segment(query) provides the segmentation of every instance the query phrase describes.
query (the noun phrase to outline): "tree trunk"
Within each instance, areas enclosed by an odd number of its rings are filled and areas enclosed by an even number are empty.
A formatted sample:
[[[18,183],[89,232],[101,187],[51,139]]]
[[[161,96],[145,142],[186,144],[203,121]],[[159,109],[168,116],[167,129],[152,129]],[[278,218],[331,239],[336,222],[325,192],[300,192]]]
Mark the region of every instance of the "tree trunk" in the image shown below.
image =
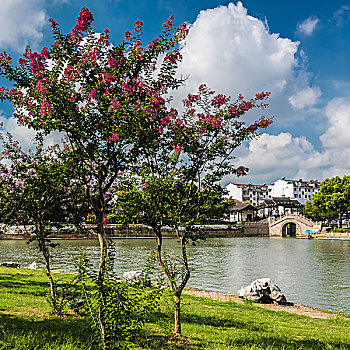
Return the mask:
[[[107,243],[107,239],[104,225],[103,220],[103,211],[102,213],[98,219],[98,226],[97,231],[99,240],[100,248],[99,272],[99,277],[103,275],[105,269],[107,254],[107,248],[108,244]]]
[[[182,281],[174,295],[174,331],[175,335],[181,335],[181,298],[182,292],[186,285],[190,277],[190,272],[188,264],[187,252],[186,245],[186,240],[180,233],[179,229],[177,228],[176,227],[176,232],[181,245],[182,253],[183,265],[185,270],[185,274]]]
[[[105,349],[105,336],[106,338],[104,319],[104,304],[105,294],[103,286],[105,275],[106,270],[107,248],[108,247],[107,243],[107,239],[103,220],[104,214],[103,208],[98,214],[97,218],[98,222],[97,231],[99,240],[100,248],[99,272],[98,277],[98,289],[102,304],[100,307],[98,315],[98,321],[100,329],[101,341],[102,345],[102,349]]]
[[[338,224],[339,228],[342,228],[342,215],[343,214],[339,213],[339,219],[338,223],[339,221],[339,226]]]
[[[50,256],[48,247],[47,247],[44,239],[39,238],[38,241],[39,248],[40,250],[43,254],[45,262],[46,269],[46,273],[49,280],[50,286],[50,293],[52,302],[52,306],[55,312],[56,312],[58,311],[57,307],[56,292],[56,287],[51,273],[50,262]]]
[[[177,291],[174,295],[174,331],[175,335],[181,335],[181,292],[183,291]]]
[[[165,274],[168,279],[172,290],[174,290],[176,287],[175,281],[173,279],[167,267],[164,263],[162,259],[162,254],[161,256],[162,248],[162,234],[160,230],[160,229],[152,227],[156,235],[157,243],[157,257],[158,263],[162,270]]]

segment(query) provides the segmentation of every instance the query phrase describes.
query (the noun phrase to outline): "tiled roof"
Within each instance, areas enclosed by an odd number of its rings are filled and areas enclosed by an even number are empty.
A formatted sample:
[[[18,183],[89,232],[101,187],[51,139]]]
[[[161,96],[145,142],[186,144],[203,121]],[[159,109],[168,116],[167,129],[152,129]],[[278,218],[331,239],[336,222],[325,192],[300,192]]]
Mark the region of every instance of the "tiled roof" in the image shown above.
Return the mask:
[[[260,209],[268,207],[284,206],[285,207],[301,207],[302,205],[299,201],[294,199],[290,199],[289,197],[275,197],[271,198],[264,199],[260,202],[263,202],[257,207]]]
[[[233,211],[251,210],[252,210],[256,211],[257,209],[258,208],[254,206],[250,203],[239,203],[234,206]]]

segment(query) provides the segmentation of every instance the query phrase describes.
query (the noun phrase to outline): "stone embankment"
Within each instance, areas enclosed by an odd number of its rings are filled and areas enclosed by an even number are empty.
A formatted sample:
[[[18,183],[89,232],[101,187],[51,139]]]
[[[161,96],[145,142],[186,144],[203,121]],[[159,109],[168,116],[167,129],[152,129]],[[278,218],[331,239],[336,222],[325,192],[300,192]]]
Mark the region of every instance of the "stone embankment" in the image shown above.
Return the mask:
[[[209,225],[205,226],[208,238],[215,238],[244,237],[267,236],[269,235],[268,223],[247,222],[240,225]],[[108,237],[113,238],[154,238],[154,232],[150,227],[143,225],[134,225],[127,228],[122,228],[118,225],[108,224],[105,227]],[[84,225],[83,229],[64,232],[57,230],[50,235],[51,238],[73,239],[86,238],[96,238],[96,225]],[[23,230],[19,228],[7,233],[0,234],[0,239],[27,239],[31,236],[28,230]],[[162,232],[164,238],[175,238],[176,234],[174,230],[165,228]]]
[[[349,232],[330,232],[317,234],[312,236],[313,239],[324,240],[350,240],[350,230],[349,228]],[[304,237],[297,237],[300,238],[306,238]]]

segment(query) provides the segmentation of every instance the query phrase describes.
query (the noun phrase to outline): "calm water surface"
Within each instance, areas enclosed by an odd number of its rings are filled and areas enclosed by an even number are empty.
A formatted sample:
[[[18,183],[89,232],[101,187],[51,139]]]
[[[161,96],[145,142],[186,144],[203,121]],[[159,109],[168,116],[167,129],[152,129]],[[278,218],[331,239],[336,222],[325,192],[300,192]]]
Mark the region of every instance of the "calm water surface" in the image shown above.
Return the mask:
[[[292,301],[328,309],[350,313],[350,241],[326,241],[280,238],[257,238],[212,238],[200,243],[195,248],[189,247],[189,253],[191,257],[192,275],[188,285],[194,287],[206,289],[230,292],[236,292],[240,287],[245,286],[257,278],[270,277],[280,286],[288,301]],[[121,239],[116,241],[116,258],[115,269],[120,276],[126,271],[142,269],[148,257],[155,248],[155,241],[151,239]],[[64,240],[59,242],[59,246],[52,250],[52,265],[53,269],[75,270],[72,257],[79,249],[85,252],[97,264],[99,253],[98,240]],[[44,268],[43,260],[39,251],[35,247],[35,242],[29,245],[24,241],[2,241],[0,243],[0,261],[15,261],[21,263],[21,267],[26,267],[35,260],[40,268]],[[179,246],[176,240],[169,239],[164,242],[165,250],[169,256],[173,256],[179,252]]]

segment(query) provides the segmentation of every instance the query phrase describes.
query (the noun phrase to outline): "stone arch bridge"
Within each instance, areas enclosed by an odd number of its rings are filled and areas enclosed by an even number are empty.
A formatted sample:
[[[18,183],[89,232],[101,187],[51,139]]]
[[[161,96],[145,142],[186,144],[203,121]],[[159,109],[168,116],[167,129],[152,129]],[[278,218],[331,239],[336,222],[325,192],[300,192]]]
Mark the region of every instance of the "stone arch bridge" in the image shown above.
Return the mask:
[[[306,236],[309,234],[304,231],[311,231],[314,233],[321,231],[321,222],[315,222],[303,216],[296,214],[287,214],[278,218],[274,218],[270,217],[268,220],[269,226],[269,235],[272,236]]]

